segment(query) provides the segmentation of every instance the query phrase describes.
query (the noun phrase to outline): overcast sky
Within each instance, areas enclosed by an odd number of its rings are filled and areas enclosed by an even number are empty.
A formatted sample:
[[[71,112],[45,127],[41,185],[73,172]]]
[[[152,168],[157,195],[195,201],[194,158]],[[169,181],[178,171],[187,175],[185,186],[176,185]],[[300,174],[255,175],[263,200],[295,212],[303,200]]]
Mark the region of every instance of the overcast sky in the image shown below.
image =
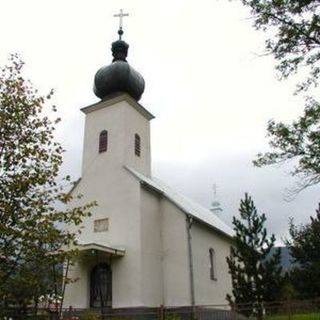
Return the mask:
[[[0,22],[0,62],[4,63],[11,52],[19,52],[26,63],[26,74],[42,92],[55,88],[55,101],[64,120],[58,130],[58,137],[67,150],[63,170],[72,174],[75,179],[80,175],[83,138],[84,115],[78,110],[99,100],[93,94],[92,88],[94,73],[102,66],[111,62],[110,43],[115,40],[119,21],[112,16],[122,8],[131,15],[124,21],[124,39],[130,44],[128,62],[145,77],[146,89],[140,103],[157,117],[152,122],[153,174],[208,208],[212,199],[212,186],[215,182],[218,187],[218,197],[224,210],[221,215],[224,220],[230,223],[232,215],[237,214],[240,199],[247,191],[253,196],[258,209],[267,214],[269,231],[276,233],[279,240],[286,234],[289,217],[294,217],[297,222],[306,222],[313,213],[319,200],[319,187],[310,188],[289,203],[284,200],[285,190],[295,185],[286,168],[254,168],[252,162],[257,152],[267,151],[266,124],[269,119],[291,121],[302,112],[302,97],[293,97],[294,81],[278,82],[274,68],[274,60],[270,57],[260,57],[264,49],[264,34],[253,29],[249,13],[238,1],[216,0],[89,0],[19,0],[0,0],[1,17]]]

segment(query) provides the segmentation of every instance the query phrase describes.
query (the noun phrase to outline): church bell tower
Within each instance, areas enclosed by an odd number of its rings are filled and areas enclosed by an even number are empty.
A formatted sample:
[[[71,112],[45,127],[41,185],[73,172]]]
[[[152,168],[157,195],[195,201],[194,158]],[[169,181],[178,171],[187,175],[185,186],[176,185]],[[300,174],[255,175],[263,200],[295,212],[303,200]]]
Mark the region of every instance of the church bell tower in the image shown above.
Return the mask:
[[[82,109],[86,116],[85,125],[84,147],[82,167],[82,176],[86,175],[88,171],[93,170],[97,177],[102,177],[108,172],[109,177],[119,169],[121,170],[125,166],[131,167],[148,176],[151,176],[150,135],[150,126],[149,121],[155,117],[138,102],[144,92],[145,84],[143,77],[134,69],[130,65],[127,60],[129,45],[121,39],[123,34],[122,25],[122,17],[125,15],[121,12],[118,16],[120,17],[120,25],[118,33],[119,39],[112,43],[111,51],[113,56],[112,63],[99,69],[96,74],[94,80],[94,94],[102,100],[97,103]]]
[[[65,305],[84,308],[101,306],[101,298],[106,307],[130,307],[143,305],[142,289],[143,285],[141,268],[142,244],[141,238],[142,228],[141,198],[142,194],[140,184],[137,180],[129,171],[133,169],[147,177],[151,177],[150,134],[150,120],[155,117],[138,102],[143,94],[145,85],[143,77],[129,65],[127,58],[129,46],[122,38],[123,32],[120,23],[119,39],[112,43],[112,62],[98,70],[94,79],[94,92],[100,100],[96,103],[81,109],[85,116],[84,140],[81,178],[73,191],[84,196],[80,199],[75,200],[80,204],[96,201],[97,205],[92,212],[91,216],[84,219],[78,239],[79,249],[82,253],[81,257],[70,272],[70,277],[79,278],[76,282],[67,288]],[[108,280],[101,290],[99,272],[105,273],[101,277]],[[132,278],[132,270],[136,270],[136,274]],[[120,11],[120,19],[124,15]],[[103,294],[95,294],[100,290]]]

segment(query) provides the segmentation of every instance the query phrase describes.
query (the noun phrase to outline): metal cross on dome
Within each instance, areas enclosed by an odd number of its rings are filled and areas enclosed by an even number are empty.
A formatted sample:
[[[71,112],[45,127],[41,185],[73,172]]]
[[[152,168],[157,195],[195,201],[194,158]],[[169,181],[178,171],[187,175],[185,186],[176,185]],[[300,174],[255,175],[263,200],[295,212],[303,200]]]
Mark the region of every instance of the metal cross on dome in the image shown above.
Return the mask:
[[[119,33],[119,38],[121,41],[121,37],[123,33],[122,26],[123,28],[123,17],[129,16],[129,14],[127,13],[123,13],[123,9],[120,9],[120,12],[118,14],[114,14],[114,17],[118,17],[119,19],[119,28],[118,35]]]

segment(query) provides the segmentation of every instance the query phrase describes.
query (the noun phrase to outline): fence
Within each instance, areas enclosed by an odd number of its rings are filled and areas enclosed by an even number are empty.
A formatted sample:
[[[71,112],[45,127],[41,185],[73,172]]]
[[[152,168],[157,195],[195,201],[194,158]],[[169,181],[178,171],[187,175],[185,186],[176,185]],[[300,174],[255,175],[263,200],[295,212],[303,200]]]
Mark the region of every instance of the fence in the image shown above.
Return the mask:
[[[259,306],[252,304],[242,304],[230,306],[228,305],[204,305],[192,307],[188,306],[184,307],[135,308],[113,309],[107,309],[102,312],[98,309],[85,310],[81,309],[69,309],[63,310],[63,320],[153,320],[246,320],[320,320],[320,298],[319,300],[297,301],[281,301],[269,303],[264,303]],[[38,315],[35,317],[28,313],[20,314],[11,309],[0,313],[0,320],[58,320],[57,314],[48,310],[39,310]]]
[[[320,320],[320,298],[315,300],[293,301],[283,301],[271,302],[263,303],[260,307],[252,304],[243,304],[234,306],[233,310],[236,315],[242,315],[249,319],[284,320]]]

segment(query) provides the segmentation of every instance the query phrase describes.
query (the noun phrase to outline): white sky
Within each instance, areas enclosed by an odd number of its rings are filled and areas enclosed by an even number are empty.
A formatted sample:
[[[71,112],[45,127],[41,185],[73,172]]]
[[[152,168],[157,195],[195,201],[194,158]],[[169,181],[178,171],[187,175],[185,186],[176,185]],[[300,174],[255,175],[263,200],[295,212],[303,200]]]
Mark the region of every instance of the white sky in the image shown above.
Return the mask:
[[[294,179],[288,176],[285,168],[254,168],[251,162],[256,153],[267,150],[266,123],[270,119],[289,121],[297,117],[302,110],[301,97],[293,97],[294,81],[278,82],[274,68],[274,62],[271,57],[258,57],[263,52],[265,35],[253,28],[249,13],[238,1],[216,0],[144,0],[54,0],[0,0],[1,19],[0,28],[1,37],[0,62],[4,64],[10,52],[19,52],[26,63],[26,74],[41,91],[48,91],[51,87],[56,90],[55,101],[64,120],[57,133],[67,151],[65,155],[64,171],[69,172],[76,178],[80,175],[84,117],[79,109],[98,100],[93,93],[92,88],[94,73],[102,66],[111,62],[110,45],[117,37],[118,20],[112,17],[121,8],[130,13],[130,17],[124,19],[124,39],[130,44],[128,62],[145,77],[146,87],[141,103],[157,117],[152,122],[152,150],[154,175],[208,207],[212,199],[212,183],[218,184],[218,196],[224,210],[222,216],[228,223],[237,211],[240,199],[246,191],[252,195],[258,208],[267,214],[269,231],[276,233],[279,239],[286,234],[289,216],[295,217],[297,222],[306,222],[317,206],[319,186],[312,188],[300,194],[295,200],[288,203],[284,199],[285,188],[294,186]]]

